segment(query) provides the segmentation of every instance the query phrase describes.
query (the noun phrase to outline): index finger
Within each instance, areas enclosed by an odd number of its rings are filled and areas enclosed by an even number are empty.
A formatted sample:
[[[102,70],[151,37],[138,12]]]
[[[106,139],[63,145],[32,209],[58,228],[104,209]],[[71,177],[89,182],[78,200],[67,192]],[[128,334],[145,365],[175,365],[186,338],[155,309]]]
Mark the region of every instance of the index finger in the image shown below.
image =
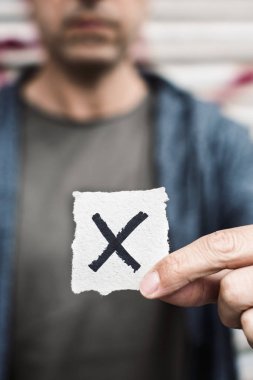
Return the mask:
[[[140,290],[143,295],[148,298],[159,298],[166,295],[170,295],[187,285],[201,278],[218,272],[225,269],[235,269],[246,266],[253,265],[253,225],[248,226],[219,231],[201,238],[187,246],[167,256],[162,260],[156,264],[154,268],[145,276],[140,285]]]

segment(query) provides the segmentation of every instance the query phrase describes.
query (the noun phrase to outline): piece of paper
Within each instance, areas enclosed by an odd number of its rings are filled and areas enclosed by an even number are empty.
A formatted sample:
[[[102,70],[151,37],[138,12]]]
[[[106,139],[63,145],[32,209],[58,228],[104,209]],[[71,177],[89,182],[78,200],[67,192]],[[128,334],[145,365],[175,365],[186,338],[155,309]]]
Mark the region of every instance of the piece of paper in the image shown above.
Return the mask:
[[[166,256],[169,252],[168,233],[169,227],[166,215],[166,204],[168,197],[164,188],[143,191],[127,191],[107,193],[99,192],[74,192],[74,219],[76,223],[75,239],[72,245],[73,252],[72,273],[72,291],[77,294],[86,291],[93,290],[105,295],[117,290],[139,290],[140,281],[143,277],[158,261]]]

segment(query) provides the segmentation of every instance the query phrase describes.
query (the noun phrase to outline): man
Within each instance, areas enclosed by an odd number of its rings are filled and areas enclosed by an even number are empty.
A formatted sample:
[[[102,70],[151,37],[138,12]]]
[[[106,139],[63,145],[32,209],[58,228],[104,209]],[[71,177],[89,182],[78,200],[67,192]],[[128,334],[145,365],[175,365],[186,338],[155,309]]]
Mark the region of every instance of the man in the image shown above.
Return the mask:
[[[246,131],[221,116],[215,107],[198,102],[157,76],[138,72],[129,58],[129,51],[145,15],[147,2],[142,0],[31,0],[48,58],[41,68],[28,70],[17,83],[3,89],[0,95],[0,210],[0,250],[1,254],[0,277],[0,330],[1,354],[0,358],[1,378],[6,379],[9,368],[13,379],[132,379],[235,379],[235,373],[229,332],[219,321],[215,308],[211,307],[185,310],[156,301],[149,302],[135,292],[116,293],[104,298],[92,293],[74,296],[70,289],[71,245],[74,227],[71,216],[73,190],[85,191],[147,189],[161,185],[165,186],[170,196],[169,216],[171,227],[171,245],[174,250],[216,229],[253,223],[253,148]]]

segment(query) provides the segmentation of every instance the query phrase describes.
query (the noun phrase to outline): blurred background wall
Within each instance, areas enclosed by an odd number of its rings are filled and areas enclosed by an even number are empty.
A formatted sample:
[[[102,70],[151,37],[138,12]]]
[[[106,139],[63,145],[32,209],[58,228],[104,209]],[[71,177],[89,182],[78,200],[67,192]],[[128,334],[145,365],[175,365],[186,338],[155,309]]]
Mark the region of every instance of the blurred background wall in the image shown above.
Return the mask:
[[[136,52],[139,61],[150,66],[182,87],[187,89],[199,97],[218,102],[223,108],[225,113],[247,125],[253,134],[253,0],[150,0],[151,14],[151,19],[144,29],[141,40]],[[0,87],[8,80],[12,80],[23,67],[29,64],[40,63],[42,56],[36,29],[29,19],[29,11],[22,0],[0,0]],[[253,355],[241,333],[237,331],[234,335],[235,344],[238,352],[238,364],[242,380],[253,380]]]

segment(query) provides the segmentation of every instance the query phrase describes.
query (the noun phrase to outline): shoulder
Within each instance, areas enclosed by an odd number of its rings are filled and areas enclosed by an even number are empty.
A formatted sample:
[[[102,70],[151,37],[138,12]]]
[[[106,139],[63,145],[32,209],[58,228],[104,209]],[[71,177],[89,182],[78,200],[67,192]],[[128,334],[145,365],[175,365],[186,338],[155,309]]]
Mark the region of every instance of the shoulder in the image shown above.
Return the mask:
[[[198,140],[204,139],[205,141],[221,143],[226,141],[227,144],[237,139],[249,138],[249,133],[247,127],[225,116],[217,104],[200,100],[188,92],[176,86],[176,85],[160,76],[153,74],[148,74],[148,81],[156,92],[156,98],[160,104],[159,111],[163,114],[165,118],[170,119],[169,113],[176,109],[177,111],[177,117],[181,119],[182,123],[186,126],[190,133],[195,135]]]

